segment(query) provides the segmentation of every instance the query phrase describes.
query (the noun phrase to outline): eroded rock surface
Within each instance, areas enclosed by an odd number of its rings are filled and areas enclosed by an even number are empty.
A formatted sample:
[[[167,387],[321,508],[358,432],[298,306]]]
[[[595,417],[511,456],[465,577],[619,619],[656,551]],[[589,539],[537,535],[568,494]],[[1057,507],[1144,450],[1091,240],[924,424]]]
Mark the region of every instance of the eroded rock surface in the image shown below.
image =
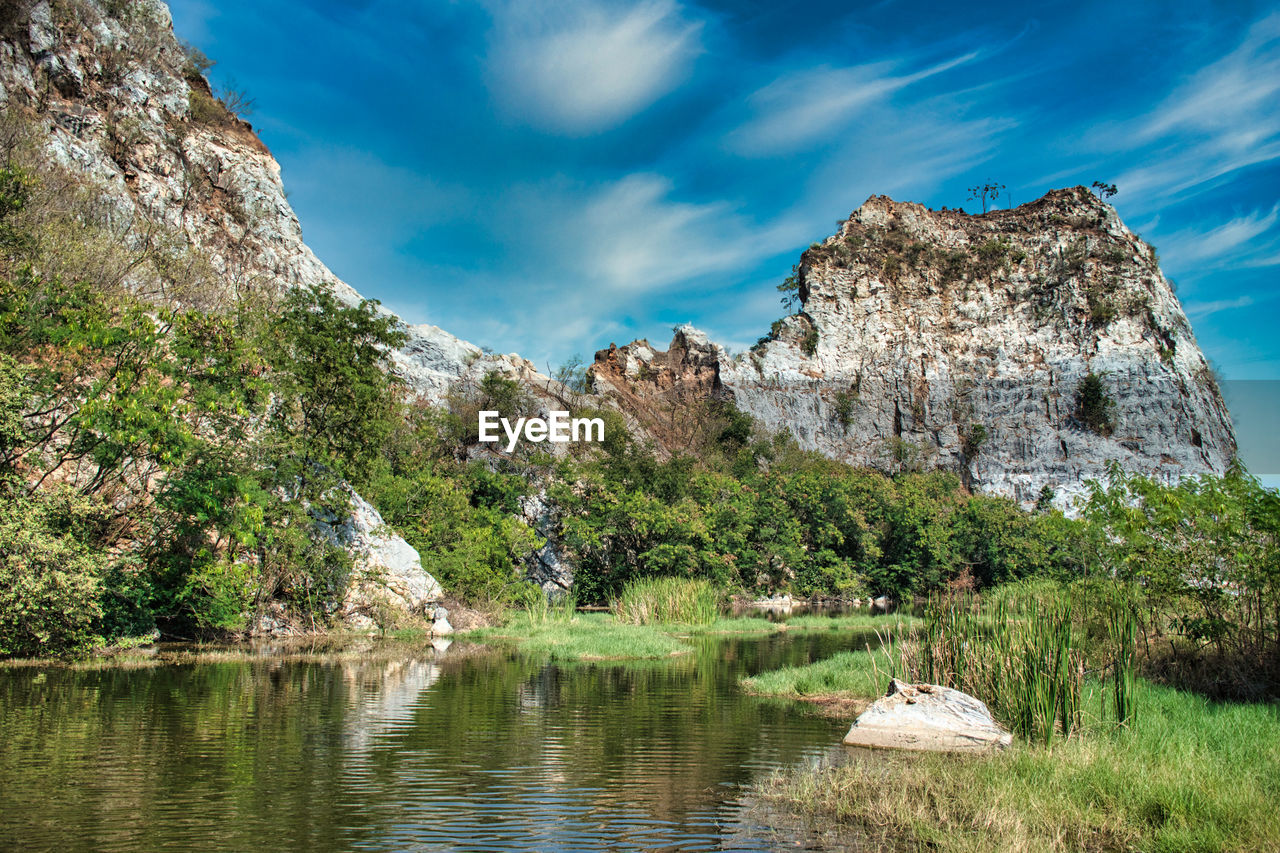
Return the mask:
[[[960,691],[937,685],[906,683],[893,678],[885,696],[875,702],[858,717],[843,741],[846,745],[924,751],[969,752],[1007,748],[1012,742],[1012,735],[993,720],[986,705],[977,699]]]
[[[598,353],[593,370],[598,386],[647,424],[682,398],[721,396],[772,429],[790,431],[801,445],[846,462],[893,471],[938,468],[957,471],[969,487],[1032,504],[1047,487],[1060,507],[1084,491],[1085,480],[1104,477],[1107,461],[1170,483],[1201,473],[1222,473],[1237,451],[1232,424],[1211,371],[1152,248],[1127,229],[1113,209],[1081,187],[1059,190],[1017,209],[972,216],[873,196],[832,236],[804,252],[798,269],[800,312],[779,321],[752,351],[734,359],[693,329],[680,329],[666,354],[641,341]],[[1091,422],[1080,403],[1081,384],[1091,375],[1101,382],[1107,425]]]
[[[351,582],[337,616],[350,626],[362,629],[377,627],[380,608],[389,607],[398,612],[404,612],[425,617],[429,606],[441,598],[442,590],[439,584],[422,566],[419,554],[409,543],[386,527],[378,511],[353,490],[350,494],[351,514],[341,521],[319,521],[318,526],[336,543],[353,555],[354,561]]]

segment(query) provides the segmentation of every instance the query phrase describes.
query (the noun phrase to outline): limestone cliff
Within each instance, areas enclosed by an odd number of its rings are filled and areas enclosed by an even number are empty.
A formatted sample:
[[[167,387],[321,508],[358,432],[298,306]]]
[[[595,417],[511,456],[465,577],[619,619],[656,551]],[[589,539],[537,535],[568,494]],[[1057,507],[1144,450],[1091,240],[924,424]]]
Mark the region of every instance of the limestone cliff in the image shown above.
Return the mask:
[[[803,446],[849,462],[892,470],[915,467],[954,469],[974,488],[1032,503],[1047,486],[1062,504],[1089,479],[1103,476],[1108,459],[1168,481],[1203,472],[1221,473],[1236,454],[1233,428],[1214,379],[1153,249],[1125,227],[1114,210],[1083,188],[1057,190],[1026,206],[974,216],[873,197],[841,224],[837,233],[804,252],[798,266],[800,312],[779,321],[751,352],[734,359],[691,329],[678,330],[671,353],[661,354],[642,342],[598,354],[594,374],[623,403],[697,393],[723,395],[772,430],[789,430]]]
[[[245,294],[327,284],[347,303],[358,301],[361,295],[331,272],[303,241],[301,226],[286,197],[280,167],[249,124],[226,109],[214,95],[191,54],[176,40],[168,7],[158,0],[16,0],[0,12],[0,103],[6,113],[35,123],[39,145],[52,161],[95,183],[110,206],[122,239],[147,240],[159,229],[181,237],[193,254],[185,260],[210,272],[187,299],[200,305],[218,305]],[[515,377],[535,377],[533,364],[514,356],[485,356],[480,348],[431,325],[409,326],[409,341],[394,358],[411,389],[436,402],[459,377],[478,377],[491,368]]]

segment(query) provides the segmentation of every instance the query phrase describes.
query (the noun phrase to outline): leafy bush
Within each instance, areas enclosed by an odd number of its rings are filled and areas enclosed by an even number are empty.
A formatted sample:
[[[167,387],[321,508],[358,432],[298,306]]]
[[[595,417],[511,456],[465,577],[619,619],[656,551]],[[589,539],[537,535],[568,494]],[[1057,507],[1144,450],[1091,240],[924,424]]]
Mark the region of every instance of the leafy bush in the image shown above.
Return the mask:
[[[1105,436],[1109,435],[1114,431],[1115,425],[1113,418],[1115,404],[1106,392],[1105,384],[1099,375],[1090,372],[1082,379],[1077,388],[1076,407],[1076,416],[1083,425],[1097,434]]]
[[[0,483],[0,656],[53,656],[71,654],[87,648],[95,638],[94,626],[102,611],[99,602],[100,578],[107,561],[106,554],[83,543],[89,528],[99,525],[106,510],[63,488],[29,498],[20,485],[11,481]]]
[[[1141,585],[1156,616],[1144,626],[1149,640],[1171,632],[1171,641],[1151,644],[1159,654],[1150,662],[1153,672],[1179,684],[1217,696],[1256,698],[1280,695],[1280,497],[1235,466],[1222,478],[1203,476],[1187,480],[1176,488],[1125,472],[1112,463],[1107,483],[1094,483],[1083,513],[1093,530],[1093,563],[1123,580]]]
[[[803,353],[808,356],[812,356],[816,353],[820,338],[819,331],[815,327],[810,327],[806,332],[800,343],[800,347]]]

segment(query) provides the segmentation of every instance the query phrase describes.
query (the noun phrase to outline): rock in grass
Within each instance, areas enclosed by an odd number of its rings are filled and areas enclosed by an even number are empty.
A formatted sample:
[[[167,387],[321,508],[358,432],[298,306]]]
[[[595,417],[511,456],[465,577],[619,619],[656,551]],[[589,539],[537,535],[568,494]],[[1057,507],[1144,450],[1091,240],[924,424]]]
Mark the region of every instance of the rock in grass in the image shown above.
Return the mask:
[[[970,752],[1008,748],[1013,736],[996,722],[983,702],[958,690],[931,684],[909,684],[893,678],[885,696],[875,702],[857,718],[843,742],[848,745],[925,751]]]

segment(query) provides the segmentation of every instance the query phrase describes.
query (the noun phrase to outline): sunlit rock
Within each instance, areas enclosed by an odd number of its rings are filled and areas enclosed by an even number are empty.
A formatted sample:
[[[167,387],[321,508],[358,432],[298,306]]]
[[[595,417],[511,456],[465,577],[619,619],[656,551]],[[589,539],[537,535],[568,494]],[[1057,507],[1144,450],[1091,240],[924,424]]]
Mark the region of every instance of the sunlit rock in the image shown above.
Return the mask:
[[[1012,735],[994,721],[984,703],[963,692],[942,686],[925,684],[908,684],[893,678],[886,695],[872,704],[856,720],[843,741],[846,745],[924,751],[971,752],[1007,748],[1012,742]]]

